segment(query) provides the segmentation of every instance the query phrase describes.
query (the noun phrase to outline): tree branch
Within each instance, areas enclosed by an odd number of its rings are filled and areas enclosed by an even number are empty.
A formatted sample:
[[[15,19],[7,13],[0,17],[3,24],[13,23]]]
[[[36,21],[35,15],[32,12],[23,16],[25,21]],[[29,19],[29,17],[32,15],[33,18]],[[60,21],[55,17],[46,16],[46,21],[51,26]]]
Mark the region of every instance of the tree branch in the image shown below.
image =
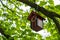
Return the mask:
[[[20,13],[9,8],[5,5],[4,5],[2,1],[0,0],[0,1],[4,7],[11,11],[12,13],[15,12],[19,14],[20,14]],[[18,16],[19,16],[19,15],[18,14]]]
[[[32,7],[32,8],[36,8],[34,9],[43,13],[43,14],[49,17],[52,16],[50,17],[55,17],[53,16],[58,17],[60,18],[60,15],[59,15],[54,12],[49,11],[42,7],[41,7],[38,5],[27,0],[17,0],[24,3]]]
[[[58,28],[58,32],[60,33],[60,25],[58,20],[54,17],[55,18],[52,18],[54,22],[55,22],[57,27],[55,28]]]
[[[1,27],[0,29],[0,33],[6,37],[7,38],[11,37],[9,36],[11,35],[7,35],[5,34],[3,29]]]
[[[17,9],[22,10],[18,7],[17,7],[15,3],[10,0],[8,0],[10,3],[14,4]]]

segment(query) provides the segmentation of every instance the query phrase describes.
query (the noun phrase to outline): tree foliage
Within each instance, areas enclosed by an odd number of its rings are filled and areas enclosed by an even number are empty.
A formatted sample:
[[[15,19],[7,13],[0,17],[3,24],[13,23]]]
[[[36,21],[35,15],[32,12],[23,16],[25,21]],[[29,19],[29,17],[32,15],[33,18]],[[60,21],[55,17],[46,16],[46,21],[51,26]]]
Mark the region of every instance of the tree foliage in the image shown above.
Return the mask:
[[[51,36],[45,38],[45,40],[59,40],[60,39],[60,34],[59,34],[58,28],[60,29],[60,27],[56,27],[59,26],[60,23],[60,14],[59,13],[60,13],[60,5],[57,5],[56,6],[54,5],[54,1],[53,0],[49,0],[49,1],[47,0],[46,2],[45,0],[40,1],[40,0],[29,0],[29,2],[34,3],[34,4],[36,3],[39,2],[39,4],[37,4],[36,8],[34,9],[34,7],[30,7],[29,5],[25,4],[24,3],[17,0],[0,0],[0,28],[2,28],[2,29],[4,33],[3,34],[1,33],[2,35],[0,36],[0,40],[43,40],[42,37],[40,34],[36,33],[33,32],[33,30],[30,28],[30,21],[27,20],[27,18],[29,16],[29,14],[32,10],[35,10],[36,12],[39,13],[40,16],[44,17],[46,19],[47,18],[47,21],[44,22],[44,27],[42,28],[47,29],[47,31],[51,33]],[[47,11],[45,12],[45,11],[40,12],[40,9],[38,10],[38,7],[42,7],[49,11],[48,12]],[[23,5],[25,8],[27,8],[27,10],[23,9]],[[6,37],[6,35],[9,35],[9,38]],[[46,13],[47,12],[47,15],[42,13]],[[29,7],[30,9],[28,10],[28,8],[27,7]],[[57,14],[53,14],[53,12]],[[51,13],[48,15],[49,12]],[[50,3],[47,5],[47,3]],[[54,17],[53,19],[52,17]],[[0,32],[2,31],[0,30]],[[25,1],[27,1],[25,0]],[[31,5],[33,5],[31,4]],[[54,16],[54,15],[56,15]],[[57,16],[55,17],[55,16]],[[55,20],[55,19],[57,19]],[[6,34],[4,35],[4,34]],[[28,3],[29,4],[29,3]],[[22,7],[22,8],[21,8]],[[37,11],[36,10],[37,10]],[[51,12],[50,11],[51,11]]]

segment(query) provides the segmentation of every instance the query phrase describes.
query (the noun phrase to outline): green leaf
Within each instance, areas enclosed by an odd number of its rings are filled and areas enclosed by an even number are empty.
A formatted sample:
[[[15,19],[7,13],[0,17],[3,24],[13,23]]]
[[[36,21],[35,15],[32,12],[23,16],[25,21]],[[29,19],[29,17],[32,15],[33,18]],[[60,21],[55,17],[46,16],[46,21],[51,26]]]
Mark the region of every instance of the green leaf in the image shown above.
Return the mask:
[[[54,6],[54,1],[52,0],[47,1],[49,2],[50,6]]]
[[[60,10],[60,5],[57,5],[54,7]]]
[[[44,6],[47,2],[44,1],[40,1],[40,5],[39,3],[40,6]]]

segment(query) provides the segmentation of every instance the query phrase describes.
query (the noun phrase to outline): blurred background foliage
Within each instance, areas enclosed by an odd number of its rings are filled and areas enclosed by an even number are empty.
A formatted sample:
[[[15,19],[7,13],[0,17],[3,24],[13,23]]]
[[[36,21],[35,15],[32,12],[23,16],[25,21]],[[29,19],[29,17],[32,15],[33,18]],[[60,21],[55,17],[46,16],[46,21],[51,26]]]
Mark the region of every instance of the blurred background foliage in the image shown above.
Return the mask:
[[[2,28],[3,29],[5,34],[7,34],[10,35],[11,37],[8,38],[5,37],[6,36],[0,35],[0,40],[13,40],[14,39],[14,40],[59,40],[60,39],[60,35],[58,34],[57,28],[54,22],[53,22],[54,21],[41,13],[41,12],[38,12],[40,16],[40,15],[45,18],[46,20],[44,20],[44,27],[42,28],[47,29],[48,32],[50,32],[51,36],[47,37],[45,39],[42,39],[42,36],[39,34],[32,31],[32,29],[30,28],[30,21],[27,20],[27,18],[28,17],[30,12],[35,9],[30,7],[30,6],[27,5],[22,3],[23,3],[16,0],[2,0],[0,1],[0,28]],[[30,2],[36,3],[38,5],[45,8],[46,9],[51,11],[53,11],[60,15],[59,13],[60,13],[60,5],[56,5],[55,7],[54,2],[53,0],[29,0]],[[58,19],[58,21],[60,20],[59,18],[57,18]],[[24,9],[23,6],[25,7]],[[3,1],[1,2],[1,1]],[[2,3],[4,3],[2,4]],[[25,9],[25,8],[27,8]],[[28,8],[30,8],[28,9]],[[37,12],[37,11],[36,12]],[[52,14],[52,13],[51,13]]]

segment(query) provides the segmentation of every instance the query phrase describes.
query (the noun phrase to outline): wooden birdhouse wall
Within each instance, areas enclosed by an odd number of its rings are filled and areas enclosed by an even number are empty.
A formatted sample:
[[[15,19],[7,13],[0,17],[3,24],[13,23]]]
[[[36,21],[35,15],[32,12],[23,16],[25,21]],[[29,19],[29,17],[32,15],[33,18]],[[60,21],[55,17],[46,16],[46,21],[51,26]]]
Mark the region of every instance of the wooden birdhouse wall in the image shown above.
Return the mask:
[[[37,18],[37,25],[42,28],[43,25],[43,21],[41,19]]]
[[[38,14],[36,12],[32,11],[28,17],[28,21],[29,19],[31,23],[31,28],[36,31],[42,30],[43,28],[43,22],[44,18],[43,18]]]

